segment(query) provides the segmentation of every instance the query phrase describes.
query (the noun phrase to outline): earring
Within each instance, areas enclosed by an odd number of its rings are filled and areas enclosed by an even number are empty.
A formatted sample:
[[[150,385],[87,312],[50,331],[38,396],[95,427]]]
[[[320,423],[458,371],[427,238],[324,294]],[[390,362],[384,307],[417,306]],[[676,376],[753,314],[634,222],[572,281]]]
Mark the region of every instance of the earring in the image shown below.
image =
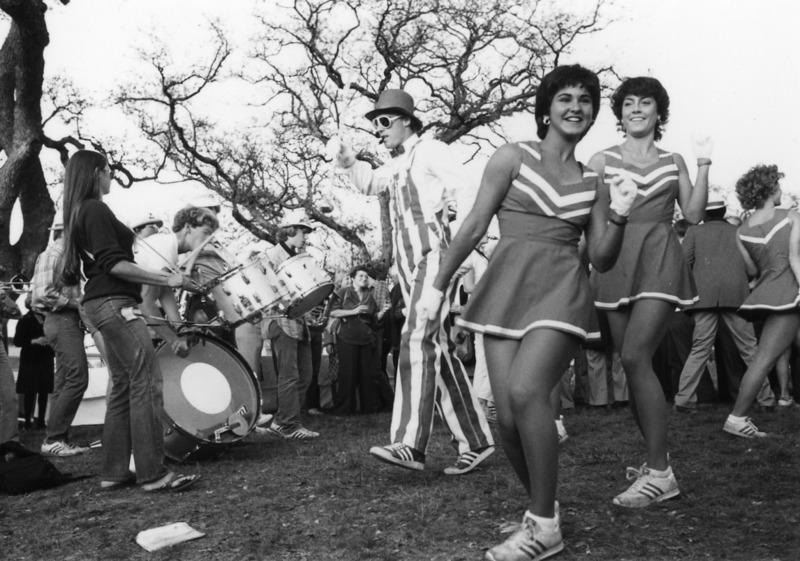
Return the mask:
[[[550,116],[544,116],[542,120],[543,124],[547,126],[549,126],[549,125],[551,121],[549,117]]]

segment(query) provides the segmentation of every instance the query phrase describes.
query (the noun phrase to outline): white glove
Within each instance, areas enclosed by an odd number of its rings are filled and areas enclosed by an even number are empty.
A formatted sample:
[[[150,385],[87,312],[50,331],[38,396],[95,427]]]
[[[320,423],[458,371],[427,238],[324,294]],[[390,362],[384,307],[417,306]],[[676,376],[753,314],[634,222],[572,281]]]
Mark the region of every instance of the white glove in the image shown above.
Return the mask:
[[[417,314],[428,321],[434,321],[438,316],[439,312],[444,296],[443,292],[430,285],[423,287],[419,300],[416,305],[416,310]]]
[[[637,188],[636,184],[628,174],[621,174],[611,178],[609,183],[610,207],[615,213],[621,216],[628,216],[637,194]]]
[[[696,159],[710,159],[713,149],[713,140],[710,136],[694,133],[692,137],[693,152]]]
[[[326,156],[335,162],[337,166],[346,169],[352,166],[355,162],[355,155],[352,148],[348,142],[343,141],[337,136],[333,136],[326,144],[325,148]]]

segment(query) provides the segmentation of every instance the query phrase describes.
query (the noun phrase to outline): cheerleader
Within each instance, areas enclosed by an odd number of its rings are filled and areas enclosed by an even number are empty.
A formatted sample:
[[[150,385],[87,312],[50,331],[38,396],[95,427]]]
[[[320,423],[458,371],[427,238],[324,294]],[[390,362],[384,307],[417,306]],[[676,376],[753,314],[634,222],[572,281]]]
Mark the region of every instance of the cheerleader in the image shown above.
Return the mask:
[[[558,438],[549,397],[589,330],[593,304],[588,278],[579,255],[578,244],[582,231],[587,235],[589,259],[600,271],[611,266],[618,253],[635,189],[629,182],[612,181],[610,190],[599,181],[598,175],[576,161],[573,151],[595,120],[601,100],[597,75],[579,65],[558,67],[544,77],[537,92],[535,111],[539,141],[506,144],[497,150],[487,165],[475,204],[446,253],[432,286],[425,287],[417,311],[433,318],[443,298],[443,293],[458,267],[483,236],[493,216],[497,215],[501,233],[499,242],[458,324],[483,335],[491,387],[494,394],[503,448],[528,495],[528,507],[519,530],[486,553],[487,561],[540,560],[560,552],[563,548],[556,494],[558,458]]]
[[[678,238],[671,225],[677,201],[686,220],[694,224],[702,220],[706,203],[711,143],[708,138],[696,143],[698,173],[695,187],[691,182],[685,162],[679,154],[669,152],[656,146],[669,116],[669,96],[659,81],[648,77],[626,79],[612,95],[612,109],[626,138],[622,143],[595,154],[588,164],[604,179],[624,174],[636,183],[637,193],[618,260],[608,272],[597,272],[595,279],[595,306],[606,314],[615,349],[619,352],[631,391],[630,400],[632,411],[646,442],[646,463],[640,468],[628,468],[628,479],[636,479],[631,486],[613,499],[614,504],[626,507],[642,507],[677,496],[680,489],[668,462],[667,447],[667,408],[664,394],[652,367],[652,357],[664,335],[668,317],[676,307],[688,306],[697,299],[694,282],[683,255]]]
[[[758,279],[749,296],[738,310],[747,320],[764,319],[764,325],[755,355],[741,381],[739,392],[732,411],[724,423],[723,431],[744,438],[766,437],[746,415],[767,375],[781,356],[791,346],[800,326],[800,317],[798,288],[800,284],[800,215],[793,210],[775,208],[780,204],[782,193],[778,182],[783,176],[775,165],[760,165],[752,168],[736,182],[736,191],[743,209],[756,209],[738,230],[737,243],[746,264],[748,275]]]

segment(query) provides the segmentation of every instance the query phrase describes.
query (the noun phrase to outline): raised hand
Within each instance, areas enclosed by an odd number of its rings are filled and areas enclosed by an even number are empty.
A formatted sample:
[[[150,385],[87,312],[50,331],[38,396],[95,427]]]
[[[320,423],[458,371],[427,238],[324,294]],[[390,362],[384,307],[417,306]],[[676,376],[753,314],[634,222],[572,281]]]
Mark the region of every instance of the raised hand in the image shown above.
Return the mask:
[[[440,307],[441,307],[444,296],[443,292],[431,286],[425,286],[422,290],[420,297],[416,305],[416,313],[428,321],[434,321],[438,316]]]
[[[345,169],[351,167],[355,162],[355,155],[351,145],[337,136],[334,136],[326,143],[325,150],[327,157],[335,162],[337,166]]]
[[[609,183],[610,199],[610,208],[617,214],[621,216],[628,216],[637,194],[637,186],[631,177],[625,173],[612,177]]]
[[[693,152],[697,160],[710,159],[713,149],[713,139],[709,136],[696,133],[692,135]]]

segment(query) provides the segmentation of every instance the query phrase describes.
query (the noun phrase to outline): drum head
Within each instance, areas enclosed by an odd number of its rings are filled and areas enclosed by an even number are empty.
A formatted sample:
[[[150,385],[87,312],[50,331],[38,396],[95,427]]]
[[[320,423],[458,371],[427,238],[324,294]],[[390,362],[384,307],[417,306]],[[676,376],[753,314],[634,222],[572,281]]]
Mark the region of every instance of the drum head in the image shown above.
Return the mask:
[[[248,364],[237,352],[221,341],[211,336],[201,335],[186,357],[180,357],[174,354],[168,345],[163,344],[155,351],[163,376],[164,411],[171,422],[170,428],[176,428],[190,437],[209,444],[226,444],[240,439],[252,430],[260,412],[260,387]],[[169,449],[164,451],[171,457]]]
[[[332,283],[320,286],[315,288],[303,296],[303,298],[291,303],[287,309],[286,314],[289,318],[295,319],[305,314],[325,300],[332,291],[334,287]]]

